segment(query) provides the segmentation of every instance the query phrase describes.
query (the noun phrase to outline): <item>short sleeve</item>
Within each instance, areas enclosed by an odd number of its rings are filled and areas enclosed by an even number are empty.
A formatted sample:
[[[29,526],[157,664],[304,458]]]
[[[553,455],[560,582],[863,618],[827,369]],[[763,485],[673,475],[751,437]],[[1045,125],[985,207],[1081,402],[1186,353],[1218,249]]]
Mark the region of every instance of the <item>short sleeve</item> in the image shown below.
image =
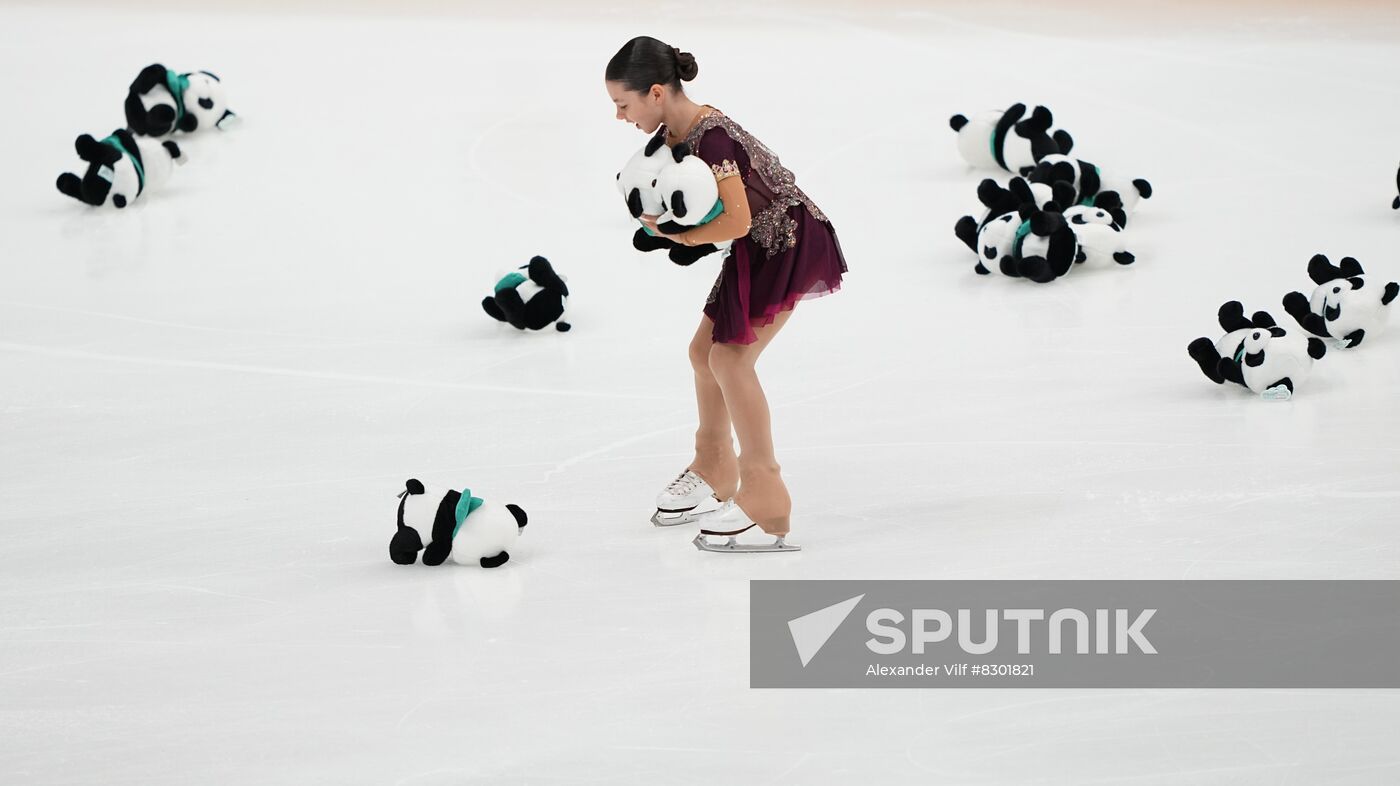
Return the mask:
[[[695,153],[710,166],[719,182],[731,177],[745,177],[749,167],[749,160],[741,145],[737,144],[722,127],[715,127],[706,131],[700,139]]]

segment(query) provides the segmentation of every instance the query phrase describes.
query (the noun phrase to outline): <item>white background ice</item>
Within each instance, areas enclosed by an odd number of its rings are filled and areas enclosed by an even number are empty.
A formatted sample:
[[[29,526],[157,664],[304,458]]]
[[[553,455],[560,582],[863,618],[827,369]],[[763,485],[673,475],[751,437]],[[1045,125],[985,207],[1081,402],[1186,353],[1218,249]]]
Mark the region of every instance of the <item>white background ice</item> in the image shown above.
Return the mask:
[[[748,579],[1397,578],[1397,346],[1395,333],[1323,359],[1291,403],[1271,403],[1204,379],[1184,351],[1228,298],[1276,313],[1286,291],[1312,291],[1304,269],[1313,252],[1357,256],[1376,279],[1400,278],[1394,185],[1399,57],[1394,14],[1185,7],[1108,25],[1077,5],[1058,15],[1005,5],[974,10],[619,3],[588,10],[552,6],[399,13],[9,5],[0,7],[0,106],[4,106],[0,252],[0,781],[7,783],[1179,783],[1376,784],[1400,780],[1394,743],[1400,700],[1389,691],[758,691],[747,688]],[[761,364],[802,555],[741,558],[696,553],[685,532],[648,526],[653,494],[687,463],[695,415],[685,350],[718,260],[683,269],[636,252],[611,177],[644,137],[613,118],[601,70],[621,42],[643,32],[676,42],[700,58],[692,96],[722,108],[775,149],[837,225],[852,269],[841,294],[802,305]],[[950,227],[975,207],[976,174],[958,160],[946,118],[1021,101],[1051,105],[1083,157],[1157,186],[1131,227],[1139,263],[1128,269],[1080,269],[1048,287],[977,275]],[[127,83],[152,61],[221,75],[242,125],[185,142],[191,163],[128,211],[93,211],[57,193],[54,178],[79,166],[72,139],[118,128]],[[411,476],[526,507],[532,520],[504,569],[397,567],[386,559],[396,493]],[[497,273],[543,253],[570,279],[573,333],[521,334],[488,320],[478,305]]]

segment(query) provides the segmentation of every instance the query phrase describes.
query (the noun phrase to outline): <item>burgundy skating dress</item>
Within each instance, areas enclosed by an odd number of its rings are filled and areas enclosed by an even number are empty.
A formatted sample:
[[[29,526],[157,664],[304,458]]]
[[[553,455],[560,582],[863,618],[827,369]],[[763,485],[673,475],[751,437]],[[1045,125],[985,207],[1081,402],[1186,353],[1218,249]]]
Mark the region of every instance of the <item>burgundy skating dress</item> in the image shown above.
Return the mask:
[[[826,216],[796,184],[793,173],[781,165],[775,154],[726,115],[711,107],[684,139],[701,159],[711,166],[717,178],[742,177],[751,215],[750,234],[733,242],[703,311],[714,322],[713,339],[716,343],[750,344],[757,339],[753,329],[771,324],[779,313],[792,308],[799,300],[817,297],[837,291],[847,267],[835,231]]]

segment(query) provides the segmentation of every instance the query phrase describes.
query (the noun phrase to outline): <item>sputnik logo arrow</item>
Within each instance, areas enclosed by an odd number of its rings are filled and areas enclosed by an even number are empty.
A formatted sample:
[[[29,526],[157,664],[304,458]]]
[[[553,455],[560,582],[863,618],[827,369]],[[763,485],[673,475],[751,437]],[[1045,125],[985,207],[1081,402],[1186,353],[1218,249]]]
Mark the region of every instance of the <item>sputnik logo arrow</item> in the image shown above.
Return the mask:
[[[817,654],[863,598],[864,594],[857,596],[789,621],[788,626],[794,643],[804,668]]]

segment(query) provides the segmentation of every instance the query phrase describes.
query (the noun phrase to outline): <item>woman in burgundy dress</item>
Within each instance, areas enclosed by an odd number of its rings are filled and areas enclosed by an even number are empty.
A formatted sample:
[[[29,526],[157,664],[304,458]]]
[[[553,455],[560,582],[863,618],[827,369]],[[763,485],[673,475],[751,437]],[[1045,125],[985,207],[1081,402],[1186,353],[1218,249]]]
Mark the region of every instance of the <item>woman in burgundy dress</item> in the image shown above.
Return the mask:
[[[607,65],[605,83],[619,120],[629,121],[649,136],[664,124],[668,146],[684,143],[714,171],[724,212],[710,222],[675,236],[657,231],[655,216],[642,217],[651,230],[687,247],[733,240],[688,351],[695,375],[699,420],[694,461],[658,497],[658,515],[681,513],[674,523],[699,519],[703,522],[696,546],[716,551],[797,550],[782,539],[788,533],[791,502],[774,453],[769,408],[754,367],[759,356],[789,319],[797,301],[836,292],[847,269],[835,232],[827,217],[796,184],[794,177],[768,148],[718,109],[692,102],[681,86],[699,73],[694,57],[653,38],[637,37],[625,44]],[[746,546],[731,537],[756,525],[778,540],[772,545]],[[731,536],[725,546],[712,545],[705,535]],[[739,438],[740,454],[735,454],[730,426]]]

